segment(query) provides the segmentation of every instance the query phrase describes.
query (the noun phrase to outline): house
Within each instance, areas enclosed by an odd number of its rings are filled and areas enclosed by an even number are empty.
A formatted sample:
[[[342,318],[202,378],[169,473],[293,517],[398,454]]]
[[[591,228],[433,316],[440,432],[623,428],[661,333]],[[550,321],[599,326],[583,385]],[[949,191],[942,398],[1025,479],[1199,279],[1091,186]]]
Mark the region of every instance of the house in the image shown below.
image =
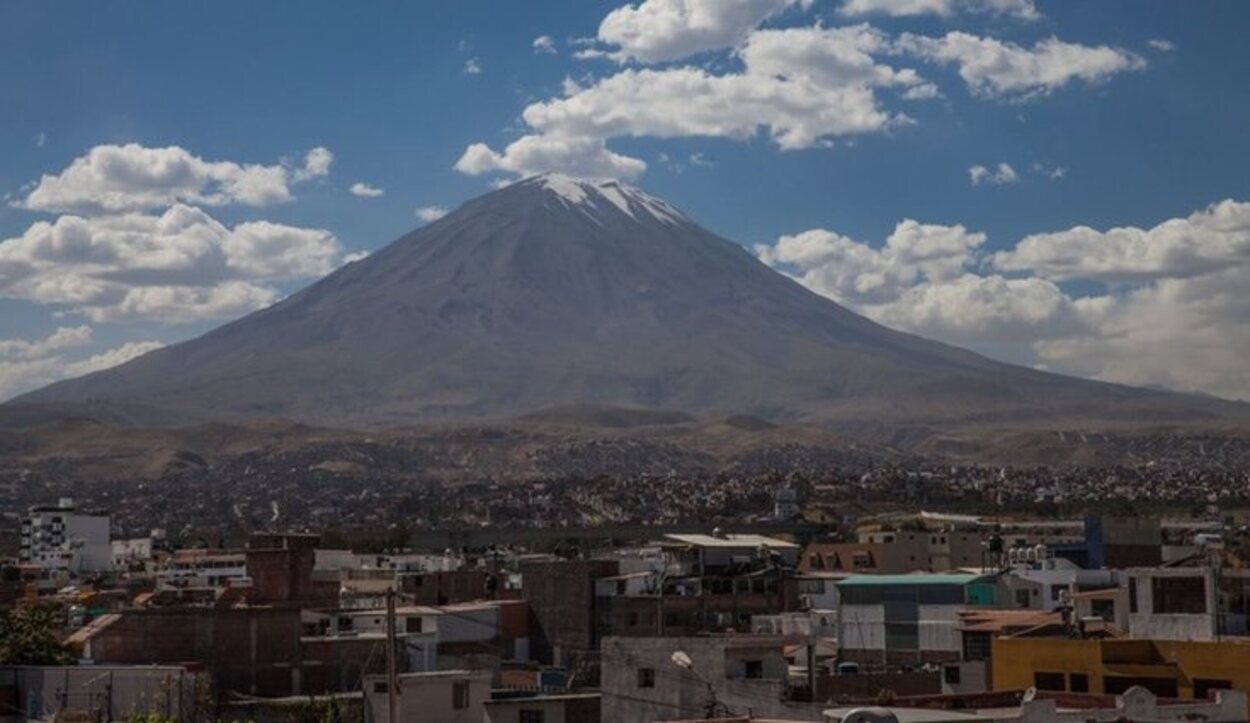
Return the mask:
[[[982,543],[982,535],[978,530],[958,529],[903,529],[885,528],[860,531],[856,542],[813,542],[804,549],[798,568],[803,572],[838,572],[892,574],[901,574],[919,571],[941,572],[968,567],[981,568],[985,563],[985,550]]]
[[[1136,568],[1127,571],[1128,601],[1128,627],[1131,637],[1149,639],[1214,640],[1229,636],[1246,636],[1250,631],[1250,570],[1217,567],[1200,556],[1184,564],[1168,567]]]
[[[647,723],[681,716],[691,718],[752,715],[761,718],[774,717],[821,721],[821,706],[795,699],[785,655],[785,645],[800,642],[782,637],[738,634],[653,638],[608,637],[601,642],[601,689],[603,711],[611,711],[607,719],[617,723]]]
[[[1117,587],[1120,583],[1118,572],[1114,570],[1098,569],[1087,570],[1068,559],[1050,556],[1046,548],[1040,545],[1035,548],[1018,548],[1009,551],[1010,566],[1004,580],[1010,596],[1007,603],[1016,608],[1036,610],[1052,610],[1069,604],[1067,597],[1074,592]]]
[[[992,675],[994,690],[1020,689],[1032,686],[1040,690],[1118,695],[1135,686],[1143,687],[1159,697],[1193,700],[1206,699],[1211,691],[1232,689],[1250,692],[1250,642],[1116,639],[1072,639],[1056,637],[1030,637],[1012,636],[993,639]]]
[[[795,544],[766,536],[725,534],[718,531],[711,535],[683,534],[666,535],[658,545],[658,555],[648,561],[648,569],[601,578],[595,584],[598,637],[691,635],[699,632],[750,631],[752,616],[784,613],[799,610],[798,584],[793,571],[799,548]]]
[[[484,716],[484,705],[490,697],[491,675],[490,671],[446,670],[442,671],[402,674],[397,676],[398,687],[395,693],[399,721],[403,723],[482,723]],[[365,693],[365,719],[376,723],[390,723],[389,687],[386,675],[366,675],[362,682]]]

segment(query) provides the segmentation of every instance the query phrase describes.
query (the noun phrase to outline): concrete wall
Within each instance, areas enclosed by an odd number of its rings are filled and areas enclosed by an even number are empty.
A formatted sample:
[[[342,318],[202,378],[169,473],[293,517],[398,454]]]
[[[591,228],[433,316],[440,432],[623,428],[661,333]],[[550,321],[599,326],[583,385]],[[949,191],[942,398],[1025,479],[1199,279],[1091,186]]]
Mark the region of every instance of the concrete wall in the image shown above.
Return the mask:
[[[197,716],[211,714],[214,698],[208,675],[189,671],[179,666],[143,667],[94,665],[90,666],[0,666],[0,697],[6,704],[5,717],[20,711],[28,719],[51,720],[63,711],[84,711],[94,719],[125,720],[151,713],[161,715],[168,719],[196,720]]]
[[[521,565],[523,597],[529,605],[531,628],[530,632],[531,654],[537,661],[570,666],[581,656],[589,655],[597,646],[594,580],[599,577],[615,575],[619,568],[614,560],[587,560],[533,563]]]
[[[491,673],[478,671],[446,671],[442,672],[399,675],[398,705],[399,719],[404,723],[481,723],[484,718],[484,702],[490,699]],[[364,679],[366,718],[374,723],[390,723],[386,675],[371,675]],[[457,708],[454,691],[458,683],[468,686],[467,704]]]
[[[703,717],[707,709],[709,682],[715,692],[716,700],[726,707],[731,715],[744,716],[749,711],[756,716],[802,721],[821,721],[822,706],[816,704],[794,703],[783,700],[788,685],[784,675],[784,661],[781,657],[782,639],[773,639],[775,644],[753,646],[752,651],[735,652],[729,645],[743,645],[747,636],[707,637],[631,638],[604,638],[602,648],[601,691],[606,719],[618,723],[651,723],[658,720]],[[765,660],[764,672],[779,677],[750,679],[731,677],[731,673],[738,672],[745,655],[760,656]],[[679,650],[687,654],[693,662],[693,671],[677,666],[670,657]],[[640,685],[639,669],[652,670],[653,686]]]
[[[584,695],[582,696],[559,696],[494,700],[486,703],[484,723],[519,723],[522,711],[542,711],[544,723],[599,723],[601,719],[600,695]]]

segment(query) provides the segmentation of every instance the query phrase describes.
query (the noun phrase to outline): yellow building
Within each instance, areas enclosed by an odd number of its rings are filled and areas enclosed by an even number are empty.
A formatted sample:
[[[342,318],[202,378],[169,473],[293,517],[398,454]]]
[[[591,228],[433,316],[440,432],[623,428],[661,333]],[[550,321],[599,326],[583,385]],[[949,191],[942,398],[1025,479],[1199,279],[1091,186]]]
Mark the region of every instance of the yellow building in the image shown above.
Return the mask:
[[[1023,689],[1033,686],[1041,690],[1118,694],[1135,685],[1143,686],[1158,696],[1187,699],[1205,699],[1209,691],[1216,689],[1250,690],[1250,642],[1108,639],[1075,639],[1048,637],[995,638],[992,644],[992,681],[995,690]]]

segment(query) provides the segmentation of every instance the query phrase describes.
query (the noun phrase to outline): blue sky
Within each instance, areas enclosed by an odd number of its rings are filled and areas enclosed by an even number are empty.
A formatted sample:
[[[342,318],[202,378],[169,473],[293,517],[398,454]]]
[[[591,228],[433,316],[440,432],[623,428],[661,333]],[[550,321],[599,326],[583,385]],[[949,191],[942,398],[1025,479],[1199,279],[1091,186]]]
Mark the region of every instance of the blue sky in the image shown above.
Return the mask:
[[[1250,351],[1250,205],[1250,74],[1250,6],[1242,2],[1048,2],[1041,0],[666,0],[596,2],[329,3],[56,3],[14,0],[0,5],[0,231],[0,398],[190,337],[299,287],[357,252],[370,252],[421,223],[417,209],[450,208],[518,174],[549,170],[626,176],[815,290],[886,323],[1014,361],[1086,376],[1250,398],[1242,362]],[[184,164],[196,178],[145,176],[159,163]],[[254,165],[264,189],[228,186]],[[350,192],[358,182],[383,192],[371,197]],[[87,238],[94,258],[64,241]],[[311,149],[324,149],[333,161],[308,162]],[[491,150],[472,159],[465,150],[480,142]],[[85,172],[67,175],[78,158]]]

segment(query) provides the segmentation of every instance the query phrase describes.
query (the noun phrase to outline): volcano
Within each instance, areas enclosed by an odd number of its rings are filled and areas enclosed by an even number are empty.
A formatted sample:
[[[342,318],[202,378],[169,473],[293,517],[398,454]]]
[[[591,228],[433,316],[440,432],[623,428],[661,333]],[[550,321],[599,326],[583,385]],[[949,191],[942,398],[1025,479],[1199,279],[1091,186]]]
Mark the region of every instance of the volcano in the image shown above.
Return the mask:
[[[993,361],[975,353],[883,327],[828,300],[762,264],[743,247],[706,231],[670,204],[620,182],[579,180],[550,174],[521,181],[483,196],[273,305],[192,340],[155,351],[115,368],[51,385],[16,399],[10,405],[91,405],[158,410],[161,419],[223,420],[278,418],[329,426],[379,426],[502,418],[580,406],[670,411],[702,417],[744,415],[767,420],[847,423],[1064,422],[1103,420],[1169,422],[1247,417],[1245,405],[1071,378]]]

